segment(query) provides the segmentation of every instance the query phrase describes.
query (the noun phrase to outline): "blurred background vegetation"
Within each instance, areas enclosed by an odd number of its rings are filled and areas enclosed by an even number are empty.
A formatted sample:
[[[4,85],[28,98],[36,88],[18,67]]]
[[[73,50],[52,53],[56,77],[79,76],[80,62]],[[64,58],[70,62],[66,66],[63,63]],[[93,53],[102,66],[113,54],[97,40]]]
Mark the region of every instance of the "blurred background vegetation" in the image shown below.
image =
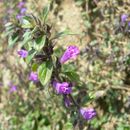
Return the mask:
[[[85,125],[84,130],[130,130],[130,38],[130,27],[127,25],[130,20],[130,0],[51,0],[53,1],[45,0],[26,0],[27,14],[32,14],[41,18],[42,19],[43,8],[49,3],[51,3],[51,8],[49,14],[48,24],[52,25],[52,29],[58,32],[67,28],[78,35],[68,35],[57,40],[57,46],[63,49],[72,44],[76,45],[81,49],[81,54],[75,64],[81,81],[84,82],[85,86],[79,89],[77,100],[80,96],[83,98],[84,106],[93,106],[97,112],[97,117],[90,121],[84,121]],[[69,110],[65,108],[61,98],[51,92],[50,88],[43,88],[40,83],[36,84],[28,81],[28,75],[31,69],[22,58],[21,60],[17,55],[17,51],[20,45],[16,45],[11,48],[8,47],[7,31],[5,25],[9,21],[17,22],[16,16],[19,12],[17,7],[19,0],[4,0],[0,2],[0,130],[73,130],[73,129],[77,130],[79,128],[73,128],[76,116],[73,110]],[[17,92],[10,94],[9,92],[9,84],[13,84],[17,86]],[[125,25],[122,25],[121,20],[122,13],[128,15]],[[73,95],[77,95],[76,91]],[[90,98],[91,102],[87,102]]]

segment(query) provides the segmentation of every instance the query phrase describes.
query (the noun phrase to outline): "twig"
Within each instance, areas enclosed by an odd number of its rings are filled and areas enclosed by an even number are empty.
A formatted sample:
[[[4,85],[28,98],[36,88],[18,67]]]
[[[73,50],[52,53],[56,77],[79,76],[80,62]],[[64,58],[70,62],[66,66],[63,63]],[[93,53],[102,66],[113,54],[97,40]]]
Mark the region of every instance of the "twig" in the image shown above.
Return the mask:
[[[121,86],[123,87],[119,86],[111,86],[111,88],[115,89],[119,89],[123,90],[130,91],[130,88],[126,87]]]

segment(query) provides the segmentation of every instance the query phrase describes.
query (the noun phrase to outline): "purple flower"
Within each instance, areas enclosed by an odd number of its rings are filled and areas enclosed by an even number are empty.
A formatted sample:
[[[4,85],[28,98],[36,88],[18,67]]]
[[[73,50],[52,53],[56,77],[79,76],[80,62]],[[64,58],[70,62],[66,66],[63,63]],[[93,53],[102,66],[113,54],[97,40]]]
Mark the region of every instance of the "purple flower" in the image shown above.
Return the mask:
[[[21,8],[20,13],[21,14],[25,14],[25,13],[27,9],[28,8]]]
[[[18,8],[20,8],[21,9],[25,4],[26,3],[22,1],[18,3]]]
[[[54,80],[53,85],[55,89],[58,94],[70,94],[72,92],[72,88],[70,86],[69,88],[69,83],[65,82],[61,83],[59,83],[55,81]]]
[[[121,16],[121,20],[122,24],[125,24],[126,20],[127,20],[128,16],[127,14],[122,14]]]
[[[29,80],[30,80],[34,82],[38,82],[39,80],[38,81],[38,76],[37,72],[31,72],[29,76]]]
[[[70,45],[64,53],[60,60],[61,65],[62,64],[69,60],[70,59],[75,59],[80,52],[78,47],[74,45]]]
[[[96,111],[92,108],[81,108],[80,111],[81,116],[82,115],[85,120],[90,120],[96,116]]]
[[[20,12],[18,13],[20,14],[17,14],[16,18],[19,20],[23,17],[27,9],[26,7],[25,9],[25,3],[26,2],[22,1],[20,3],[19,1],[18,7]]]
[[[71,105],[71,102],[67,96],[65,96],[64,99],[64,103],[67,108]]]
[[[19,20],[24,16],[20,14],[19,14],[15,17]]]
[[[17,87],[13,85],[11,85],[10,88],[9,93],[12,93],[17,91]]]
[[[22,49],[17,52],[20,57],[25,58],[28,56],[28,51]]]

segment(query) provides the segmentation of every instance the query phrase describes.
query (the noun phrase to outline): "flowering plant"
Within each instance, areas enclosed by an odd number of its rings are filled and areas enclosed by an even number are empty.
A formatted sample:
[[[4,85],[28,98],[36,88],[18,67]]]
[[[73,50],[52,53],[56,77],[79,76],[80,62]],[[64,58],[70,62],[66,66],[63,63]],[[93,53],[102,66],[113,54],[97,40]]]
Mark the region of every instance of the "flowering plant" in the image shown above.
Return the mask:
[[[57,0],[48,1],[49,4],[43,9],[41,0],[22,0],[24,1],[16,0],[6,0],[2,2],[8,7],[8,15],[4,16],[3,20],[5,23],[5,29],[0,40],[3,42],[8,41],[8,47],[7,47],[5,43],[0,49],[6,48],[0,59],[3,63],[0,75],[0,79],[4,80],[6,75],[10,76],[11,84],[0,83],[0,93],[4,94],[8,91],[6,97],[2,99],[4,106],[2,111],[8,118],[3,120],[8,122],[7,129],[20,130],[40,130],[44,129],[53,130],[68,130],[77,129],[82,130],[89,129],[98,130],[116,129],[114,130],[122,129],[129,130],[129,90],[129,76],[130,78],[129,70],[130,58],[129,47],[130,22],[129,18],[130,16],[127,10],[127,6],[129,6],[129,2],[121,0],[120,1],[114,0],[103,1],[99,0],[78,0],[66,2],[66,0],[61,1]],[[82,33],[74,35],[67,29],[64,31],[59,31],[66,23],[68,20],[67,27]],[[12,65],[10,74],[4,69],[10,68],[10,64]],[[70,11],[71,11],[69,19],[64,13]],[[6,51],[8,56],[4,56]],[[74,39],[75,37],[75,42],[71,43]],[[77,11],[78,9],[82,9],[79,12]],[[77,22],[80,26],[76,26]],[[15,60],[11,60],[13,56]],[[76,10],[72,11],[74,7]],[[79,23],[77,19],[81,20]],[[75,6],[72,6],[72,2]],[[81,16],[78,19],[77,16]],[[71,36],[63,37],[67,35]],[[11,51],[8,48],[9,46]]]
[[[45,11],[43,15],[44,19],[44,23],[38,18],[33,15],[23,15],[25,8],[24,9],[25,2],[21,2],[18,4],[18,8],[21,9],[20,14],[17,15],[21,17],[16,19],[18,19],[17,23],[7,23],[6,26],[7,30],[12,26],[18,27],[19,33],[15,33],[15,34],[16,41],[12,43],[8,43],[12,45],[13,47],[13,43],[17,42],[17,43],[21,42],[21,49],[17,51],[17,54],[22,58],[24,58],[27,63],[32,66],[35,66],[36,66],[34,71],[32,67],[32,72],[30,72],[29,79],[30,80],[37,84],[41,83],[41,84],[44,88],[47,87],[51,87],[52,85],[52,90],[56,92],[56,94],[58,94],[62,95],[64,103],[67,109],[68,108],[75,107],[75,112],[77,113],[77,117],[76,120],[80,117],[84,117],[79,119],[82,120],[84,119],[89,120],[95,116],[96,116],[96,112],[91,116],[88,115],[90,114],[84,114],[87,113],[87,109],[82,109],[82,107],[78,101],[73,97],[73,93],[74,89],[78,92],[79,91],[77,87],[75,86],[83,86],[83,82],[80,82],[79,76],[76,71],[71,70],[67,71],[64,69],[65,65],[68,69],[67,61],[75,62],[75,61],[80,53],[80,49],[75,45],[69,45],[63,54],[59,56],[56,54],[56,50],[54,49],[56,45],[54,40],[65,34],[71,34],[70,31],[66,32],[67,31],[60,32],[54,35],[53,36],[51,30],[51,26],[47,24],[47,16],[49,12],[50,6],[45,7]],[[9,36],[14,35],[14,34],[9,34]],[[21,40],[21,34],[23,38]],[[14,40],[13,38],[12,41]]]

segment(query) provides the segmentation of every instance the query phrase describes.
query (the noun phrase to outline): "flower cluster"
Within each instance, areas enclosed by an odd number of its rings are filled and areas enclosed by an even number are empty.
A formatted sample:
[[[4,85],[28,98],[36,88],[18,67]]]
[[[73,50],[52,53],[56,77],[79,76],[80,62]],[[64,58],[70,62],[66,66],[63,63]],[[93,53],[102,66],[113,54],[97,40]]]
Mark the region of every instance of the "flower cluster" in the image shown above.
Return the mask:
[[[26,2],[23,1],[19,2],[17,7],[18,7],[19,11],[19,15],[18,13],[16,17],[19,21],[25,14],[27,9],[25,6],[25,3]]]
[[[70,107],[70,106],[72,102],[70,99],[70,98],[72,91],[72,85],[73,87],[72,83],[64,82],[60,82],[56,80],[55,79],[52,83],[52,85],[55,90],[57,94],[59,94],[63,95],[63,97],[64,103],[67,108]],[[70,46],[69,46],[60,59],[60,63],[62,64],[66,62],[71,59],[75,59],[78,55],[80,52],[77,46],[72,45]],[[92,108],[80,108],[78,105],[79,112],[80,110],[80,113],[85,120],[89,120],[95,117],[96,115],[96,111]],[[31,72],[29,76],[29,80],[34,82],[35,83],[39,81],[38,78],[38,74],[35,72]],[[18,51],[18,55],[23,58],[26,58],[28,56],[28,52],[25,50],[22,49]],[[10,91],[11,91],[11,92],[16,90],[16,86],[12,87]],[[20,7],[23,5],[19,5]]]
[[[60,63],[62,64],[69,60],[70,59],[75,59],[80,52],[77,46],[73,45],[69,45],[71,46],[68,46],[67,50],[65,51],[63,55],[60,59]],[[65,82],[62,82],[62,83],[54,81],[53,84],[54,87],[58,95],[59,94],[70,94],[72,92],[72,88],[71,88],[69,83]]]
[[[62,82],[62,83],[55,81],[54,80],[53,85],[54,89],[56,90],[57,94],[62,94],[64,98],[64,103],[67,108],[71,105],[71,100],[70,100],[68,95],[72,93],[72,85],[71,87],[70,83],[66,82]],[[60,63],[62,64],[66,62],[71,59],[75,59],[78,55],[80,52],[77,46],[72,45],[68,47],[66,51],[65,51],[63,55],[60,59]],[[96,111],[92,108],[80,108],[80,113],[85,120],[89,120],[95,117],[96,115]]]

